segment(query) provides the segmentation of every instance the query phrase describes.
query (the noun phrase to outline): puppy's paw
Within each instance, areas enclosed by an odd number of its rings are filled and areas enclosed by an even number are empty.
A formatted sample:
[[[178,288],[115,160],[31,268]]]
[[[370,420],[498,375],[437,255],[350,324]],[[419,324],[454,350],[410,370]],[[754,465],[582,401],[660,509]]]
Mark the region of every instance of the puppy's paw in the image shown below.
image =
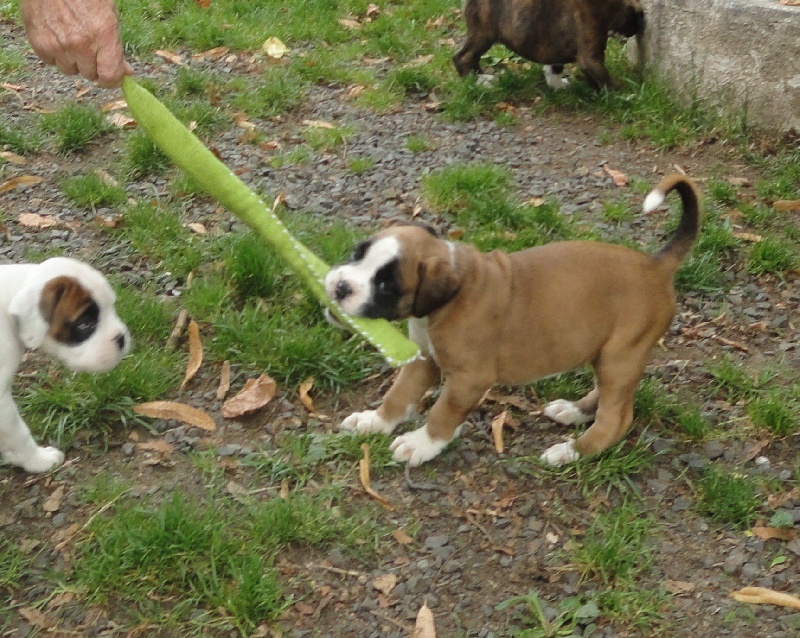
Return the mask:
[[[428,433],[426,426],[424,426],[415,430],[397,437],[389,447],[394,453],[393,458],[399,462],[407,462],[411,467],[415,467],[436,457],[447,445],[450,441],[436,440],[431,438]]]
[[[394,428],[396,424],[385,420],[378,415],[376,410],[367,410],[369,411],[357,412],[352,414],[342,421],[338,429],[357,433],[370,433],[375,432],[389,434]]]
[[[557,467],[573,462],[579,459],[580,455],[575,449],[575,440],[571,438],[564,442],[554,445],[549,448],[541,455],[540,460],[549,465]]]
[[[559,73],[554,73],[550,65],[545,65],[543,68],[545,79],[548,86],[556,90],[560,90],[569,86],[569,80]]]
[[[562,399],[558,399],[548,404],[543,410],[543,414],[552,420],[564,425],[578,425],[586,423],[592,420],[594,416],[583,413],[574,402]]]
[[[34,453],[26,459],[19,462],[11,461],[20,466],[26,471],[30,473],[40,473],[49,471],[62,464],[64,460],[64,453],[53,447],[38,447]]]

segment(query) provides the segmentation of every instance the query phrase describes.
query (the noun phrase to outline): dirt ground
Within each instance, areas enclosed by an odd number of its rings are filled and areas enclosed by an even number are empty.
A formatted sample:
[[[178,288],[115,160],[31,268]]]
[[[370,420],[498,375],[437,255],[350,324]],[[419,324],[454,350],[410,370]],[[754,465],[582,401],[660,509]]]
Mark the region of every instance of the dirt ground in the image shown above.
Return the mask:
[[[696,513],[694,483],[707,463],[723,463],[749,474],[768,473],[782,504],[800,522],[800,499],[795,472],[799,437],[766,437],[748,425],[741,406],[702,398],[700,390],[712,382],[705,363],[724,354],[753,372],[778,359],[789,369],[800,370],[800,276],[754,278],[737,262],[727,272],[732,284],[727,293],[686,293],[662,347],[655,349],[646,373],[671,391],[693,394],[715,426],[712,439],[693,443],[676,431],[636,425],[625,444],[645,446],[649,462],[625,484],[584,491],[578,481],[539,468],[531,459],[563,435],[538,413],[541,407],[531,391],[501,392],[473,415],[459,442],[425,468],[410,475],[426,489],[413,489],[400,469],[383,476],[372,486],[394,505],[383,522],[398,529],[419,525],[413,542],[392,544],[370,564],[352,565],[338,552],[280,556],[278,565],[301,599],[279,622],[287,636],[408,636],[423,600],[434,612],[439,636],[505,636],[522,626],[518,604],[498,611],[500,602],[536,589],[551,617],[558,602],[570,596],[592,597],[606,586],[570,563],[570,545],[580,541],[594,517],[632,496],[657,519],[649,548],[654,568],[638,578],[641,589],[667,588],[660,619],[643,635],[752,638],[787,638],[800,632],[800,613],[782,607],[741,605],[729,593],[746,586],[762,586],[797,594],[800,575],[800,540],[767,540],[711,522]],[[303,166],[269,167],[270,149],[237,144],[235,131],[214,140],[222,158],[249,182],[270,193],[285,192],[289,207],[374,228],[389,217],[408,217],[420,202],[419,179],[430,170],[452,163],[482,162],[503,164],[513,170],[520,198],[553,197],[562,204],[562,212],[595,221],[606,237],[645,243],[661,233],[664,219],[638,217],[618,225],[601,220],[600,203],[619,194],[604,165],[650,183],[678,168],[699,180],[735,178],[745,197],[753,197],[759,176],[730,146],[713,141],[664,152],[645,142],[619,140],[616,126],[595,115],[554,113],[539,115],[520,104],[515,127],[500,127],[490,121],[447,123],[438,118],[426,99],[406,101],[396,113],[378,115],[357,109],[340,88],[318,87],[293,115],[258,123],[267,138],[296,144],[298,123],[311,119],[355,122],[358,129],[347,153],[378,157],[375,169],[355,176],[335,154]],[[59,599],[44,573],[64,568],[66,555],[56,546],[97,513],[75,497],[80,487],[102,471],[125,478],[142,494],[166,485],[193,490],[201,479],[187,455],[176,455],[171,464],[143,465],[142,452],[130,445],[130,431],[120,427],[106,443],[89,436],[67,452],[68,466],[48,476],[30,476],[7,466],[0,468],[0,533],[39,555],[12,595],[20,609],[42,602],[49,626],[22,616],[12,618],[4,635],[167,635],[134,624],[126,610],[95,608],[77,599]],[[107,254],[107,236],[87,222],[95,213],[72,210],[56,185],[61,178],[112,164],[114,151],[100,143],[69,160],[44,151],[18,171],[46,178],[41,185],[0,195],[7,228],[0,236],[0,259],[20,259],[31,250],[62,246],[113,271],[146,268],[134,254]],[[281,419],[307,430],[328,431],[348,413],[377,401],[392,373],[386,369],[345,393],[314,398],[327,420],[311,418],[289,389],[277,404],[245,422],[228,422],[193,445],[234,459],[269,445],[271,427]],[[31,108],[47,109],[70,100],[102,104],[120,97],[38,66],[36,72],[0,97],[3,115],[10,122]],[[642,635],[634,622],[611,620],[580,624],[575,635],[602,637]],[[38,212],[81,223],[79,232],[63,228],[32,232],[14,221],[22,212]],[[210,393],[216,380],[202,378],[188,391],[173,390],[166,398],[191,400],[216,416],[220,406]],[[488,430],[492,417],[507,407],[521,424],[506,433],[506,452],[495,453]],[[128,185],[130,197],[166,191],[163,177]],[[408,134],[428,136],[436,150],[413,155],[404,146]],[[194,210],[192,220],[217,225],[220,216],[207,201]],[[142,75],[168,82],[170,68],[140,66]],[[374,579],[392,573],[398,583],[385,594],[375,589]],[[57,511],[44,511],[44,502],[60,487],[65,491]],[[228,475],[239,484],[249,484],[248,470],[233,464]],[[2,40],[21,36],[8,25],[0,25]],[[353,473],[353,498],[366,500]],[[423,211],[421,217],[440,226],[443,221]],[[640,206],[640,196],[631,193],[631,206]],[[617,141],[599,144],[598,135]]]

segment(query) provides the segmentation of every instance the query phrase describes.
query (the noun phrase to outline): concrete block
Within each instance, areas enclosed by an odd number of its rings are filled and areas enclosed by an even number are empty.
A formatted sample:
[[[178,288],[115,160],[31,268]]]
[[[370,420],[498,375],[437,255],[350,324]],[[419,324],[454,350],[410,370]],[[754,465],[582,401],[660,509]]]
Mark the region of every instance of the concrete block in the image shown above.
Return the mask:
[[[647,24],[644,42],[646,64],[654,70],[686,101],[696,97],[704,103],[729,114],[746,113],[748,123],[760,128],[786,131],[792,128],[800,130],[800,7],[782,5],[776,0],[642,0],[646,15]]]

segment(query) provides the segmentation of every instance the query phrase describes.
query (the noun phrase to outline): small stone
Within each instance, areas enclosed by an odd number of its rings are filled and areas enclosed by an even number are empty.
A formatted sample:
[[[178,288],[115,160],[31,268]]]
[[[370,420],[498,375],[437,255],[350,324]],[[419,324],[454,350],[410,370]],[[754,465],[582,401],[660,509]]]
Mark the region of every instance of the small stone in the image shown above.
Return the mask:
[[[721,457],[724,453],[724,448],[723,444],[719,441],[710,441],[704,445],[703,450],[704,454],[708,460],[715,460]]]
[[[425,539],[425,546],[431,549],[440,548],[449,543],[449,538],[445,535],[433,535]]]

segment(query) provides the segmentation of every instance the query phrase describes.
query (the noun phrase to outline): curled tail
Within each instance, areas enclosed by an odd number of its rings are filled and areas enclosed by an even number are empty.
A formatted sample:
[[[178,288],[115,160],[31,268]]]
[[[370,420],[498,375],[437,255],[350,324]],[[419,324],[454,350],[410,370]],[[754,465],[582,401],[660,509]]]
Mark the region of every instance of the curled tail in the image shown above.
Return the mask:
[[[677,269],[690,250],[698,233],[699,221],[699,195],[696,185],[687,177],[677,172],[662,179],[656,187],[646,197],[644,203],[644,212],[649,213],[662,204],[670,191],[677,190],[681,198],[683,211],[677,230],[669,242],[654,255],[656,259],[670,266],[673,271]]]

